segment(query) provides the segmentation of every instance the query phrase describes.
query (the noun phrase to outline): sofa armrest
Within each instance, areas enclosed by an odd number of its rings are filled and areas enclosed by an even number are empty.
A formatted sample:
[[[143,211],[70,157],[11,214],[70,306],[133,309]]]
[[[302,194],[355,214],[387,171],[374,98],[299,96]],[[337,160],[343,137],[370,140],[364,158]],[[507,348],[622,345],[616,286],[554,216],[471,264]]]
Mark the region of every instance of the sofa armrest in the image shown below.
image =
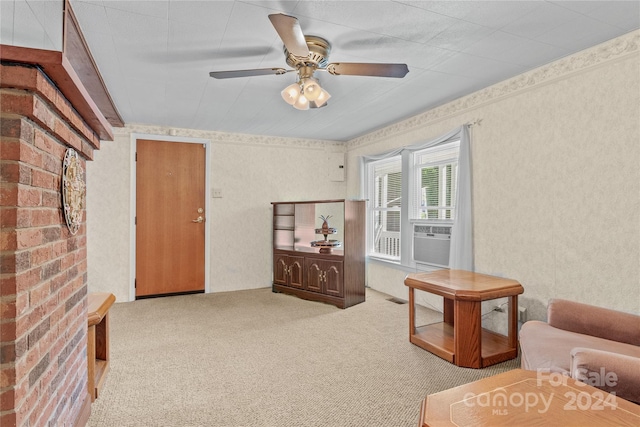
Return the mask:
[[[629,401],[640,404],[640,358],[600,350],[578,347],[571,350],[571,376],[576,379]]]
[[[611,340],[640,346],[640,316],[595,306],[562,299],[550,299],[547,312],[549,325],[564,330]]]

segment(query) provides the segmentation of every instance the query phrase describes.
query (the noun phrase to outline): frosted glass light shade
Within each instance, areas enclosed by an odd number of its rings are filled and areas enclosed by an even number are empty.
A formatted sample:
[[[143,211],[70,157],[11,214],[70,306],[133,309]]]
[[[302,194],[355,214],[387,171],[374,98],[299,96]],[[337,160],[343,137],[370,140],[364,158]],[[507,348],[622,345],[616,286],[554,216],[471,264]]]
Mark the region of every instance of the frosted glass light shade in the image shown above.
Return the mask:
[[[300,92],[300,87],[298,83],[293,83],[285,88],[281,93],[282,99],[290,105],[294,105],[298,100],[301,95]]]
[[[310,101],[314,101],[321,95],[322,89],[317,80],[313,78],[309,78],[304,81],[303,88],[303,92],[305,97]]]
[[[315,103],[317,108],[322,107],[328,100],[331,96],[326,90],[322,89],[318,97],[316,98]]]
[[[309,102],[307,98],[304,95],[300,94],[298,98],[294,104],[293,103],[293,107],[299,110],[308,110],[309,108]]]

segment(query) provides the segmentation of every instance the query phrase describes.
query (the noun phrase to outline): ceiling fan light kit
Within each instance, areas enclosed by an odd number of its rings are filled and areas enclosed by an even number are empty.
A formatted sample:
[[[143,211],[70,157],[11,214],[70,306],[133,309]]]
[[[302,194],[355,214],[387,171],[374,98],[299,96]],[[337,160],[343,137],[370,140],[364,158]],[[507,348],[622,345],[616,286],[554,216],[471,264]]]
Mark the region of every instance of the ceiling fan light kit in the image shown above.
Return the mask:
[[[316,78],[312,77],[316,67],[305,64],[298,64],[296,67],[299,77],[298,81],[286,87],[281,93],[283,100],[298,110],[307,110],[310,108],[319,108],[325,105],[327,101],[331,96],[326,90],[321,87],[319,82]]]
[[[278,75],[293,71],[297,72],[298,76],[297,82],[288,86],[281,91],[281,96],[286,103],[300,110],[324,107],[331,96],[320,84],[314,76],[315,70],[326,71],[333,75],[352,75],[402,78],[409,72],[407,64],[360,63],[328,63],[328,57],[331,50],[331,45],[326,39],[316,36],[304,36],[297,18],[283,14],[270,14],[269,18],[284,44],[284,52],[287,64],[295,70],[287,70],[280,68],[273,68],[210,72],[211,77],[218,79],[274,74]]]

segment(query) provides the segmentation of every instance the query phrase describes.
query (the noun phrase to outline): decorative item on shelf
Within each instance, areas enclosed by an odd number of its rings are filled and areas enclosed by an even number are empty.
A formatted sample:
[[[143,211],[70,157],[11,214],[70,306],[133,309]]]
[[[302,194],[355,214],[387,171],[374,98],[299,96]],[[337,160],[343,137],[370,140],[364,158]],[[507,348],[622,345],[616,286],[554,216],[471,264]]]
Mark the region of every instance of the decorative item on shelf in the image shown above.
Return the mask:
[[[322,214],[319,218],[323,220],[322,228],[316,228],[315,231],[316,234],[321,234],[324,236],[324,240],[311,241],[311,247],[320,247],[319,253],[331,253],[333,248],[341,247],[342,243],[337,240],[328,240],[328,235],[338,233],[336,228],[329,227],[328,220],[331,216],[331,215],[324,216]]]
[[[64,216],[69,230],[72,235],[76,234],[82,222],[85,199],[86,187],[84,179],[84,172],[77,152],[70,148],[67,149],[64,157],[61,183],[62,197]]]

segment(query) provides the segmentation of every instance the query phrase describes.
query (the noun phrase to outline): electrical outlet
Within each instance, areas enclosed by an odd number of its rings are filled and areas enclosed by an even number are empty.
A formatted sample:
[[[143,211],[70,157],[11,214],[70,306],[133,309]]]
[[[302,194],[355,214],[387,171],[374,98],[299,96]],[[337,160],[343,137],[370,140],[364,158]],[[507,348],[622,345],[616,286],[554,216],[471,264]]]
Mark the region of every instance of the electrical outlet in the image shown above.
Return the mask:
[[[222,189],[217,188],[213,188],[215,189],[212,189],[212,198],[222,198]]]
[[[504,312],[504,309],[500,306],[494,306],[493,309],[493,311],[500,312]]]

